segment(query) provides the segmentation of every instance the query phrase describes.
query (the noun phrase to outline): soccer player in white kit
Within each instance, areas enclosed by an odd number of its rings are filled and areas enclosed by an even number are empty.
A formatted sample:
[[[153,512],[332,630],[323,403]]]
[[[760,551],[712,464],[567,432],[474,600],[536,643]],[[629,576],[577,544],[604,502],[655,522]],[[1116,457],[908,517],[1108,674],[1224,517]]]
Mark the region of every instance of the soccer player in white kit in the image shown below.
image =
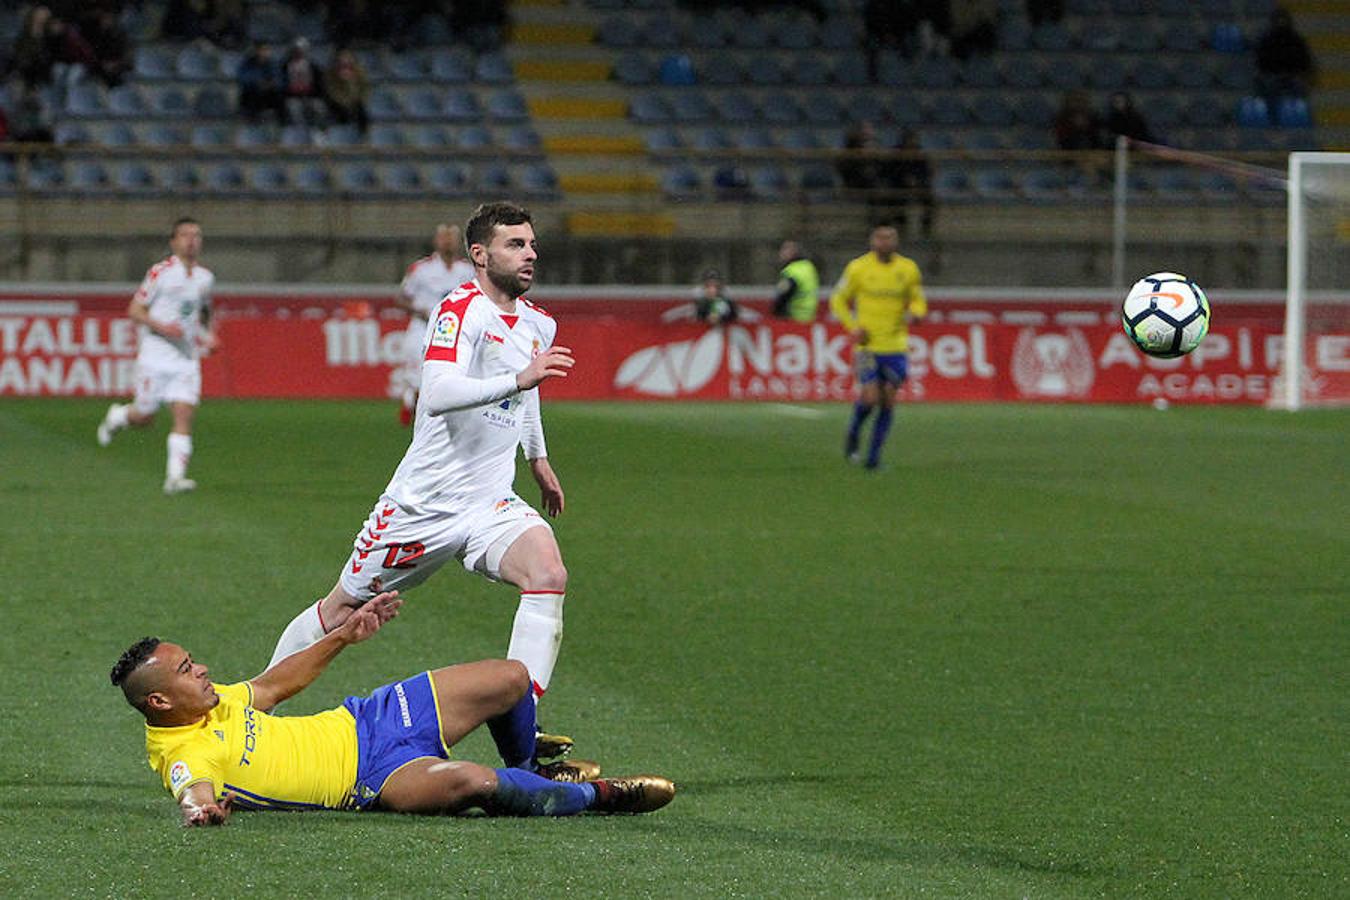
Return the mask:
[[[429,315],[453,289],[475,277],[474,265],[463,257],[462,231],[457,225],[439,224],[433,236],[433,253],[417,260],[408,266],[395,304],[409,313],[410,320],[405,339],[405,364],[401,367],[402,395],[400,421],[405,425],[411,425],[421,382],[423,341]]]
[[[169,404],[174,420],[168,438],[164,493],[172,495],[196,489],[196,482],[186,476],[193,450],[192,426],[201,391],[200,352],[214,349],[218,342],[210,323],[213,274],[197,261],[202,248],[202,229],[192,218],[180,218],[174,225],[169,239],[171,255],[150,268],[128,306],[128,316],[139,324],[140,342],[134,370],[135,396],[131,404],[111,404],[97,430],[98,444],[107,446],[117,432],[127,427],[149,426],[161,404]]]
[[[284,630],[274,652],[273,663],[314,643],[343,623],[353,610],[381,591],[406,590],[424,581],[451,558],[468,569],[521,590],[507,655],[527,666],[536,698],[547,690],[559,651],[567,574],[551,526],[513,490],[517,447],[523,448],[548,516],[558,516],[564,509],[564,493],[547,457],[536,386],[548,378],[566,376],[574,361],[568,348],[552,346],[557,327],[551,316],[521,297],[532,282],[537,249],[529,212],[513,203],[480,205],[464,230],[477,277],[457,287],[438,305],[423,337],[422,387],[411,444],[355,541],[352,552],[330,594],[302,611]],[[554,755],[550,747],[540,746],[539,756]]]

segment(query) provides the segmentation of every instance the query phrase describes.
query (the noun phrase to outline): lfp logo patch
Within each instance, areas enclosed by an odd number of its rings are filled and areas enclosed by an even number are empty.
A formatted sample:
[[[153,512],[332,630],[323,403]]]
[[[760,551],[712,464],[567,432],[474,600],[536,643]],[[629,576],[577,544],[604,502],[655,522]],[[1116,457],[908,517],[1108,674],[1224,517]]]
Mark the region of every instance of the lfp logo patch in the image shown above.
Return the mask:
[[[192,779],[192,774],[187,764],[182,761],[177,761],[171,766],[169,778],[171,787],[175,792],[188,783]]]
[[[460,318],[452,311],[446,311],[439,316],[430,342],[432,346],[447,348],[453,348],[456,344],[460,329]]]

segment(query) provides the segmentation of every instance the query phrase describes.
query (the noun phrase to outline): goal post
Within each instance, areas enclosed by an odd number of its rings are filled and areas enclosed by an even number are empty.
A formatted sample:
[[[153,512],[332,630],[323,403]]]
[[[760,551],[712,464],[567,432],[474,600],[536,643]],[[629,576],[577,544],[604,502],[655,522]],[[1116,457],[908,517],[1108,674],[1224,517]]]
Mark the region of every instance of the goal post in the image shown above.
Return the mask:
[[[1296,411],[1307,405],[1350,404],[1350,190],[1350,153],[1318,152],[1292,152],[1288,164],[1287,286],[1280,387],[1272,405]]]

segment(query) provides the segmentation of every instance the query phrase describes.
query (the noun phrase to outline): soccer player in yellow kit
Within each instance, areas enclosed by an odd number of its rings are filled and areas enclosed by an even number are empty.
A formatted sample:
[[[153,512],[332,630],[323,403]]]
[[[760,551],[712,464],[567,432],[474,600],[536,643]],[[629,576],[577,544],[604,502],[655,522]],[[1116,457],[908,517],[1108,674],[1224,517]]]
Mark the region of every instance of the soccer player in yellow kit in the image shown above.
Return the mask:
[[[367,639],[398,612],[398,592],[385,592],[368,601],[322,640],[288,657],[251,680],[227,685],[211,683],[207,668],[178,645],[145,637],[126,651],[111,672],[111,679],[145,718],[148,761],[179,804],[185,826],[224,824],[233,809],[383,809],[407,813],[448,814],[476,806],[493,815],[571,815],[583,812],[647,812],[665,805],[674,795],[674,785],[659,776],[599,779],[595,763],[557,763],[541,768],[535,764],[534,696],[526,667],[514,660],[487,660],[437,669],[379,688],[367,697],[350,697],[336,708],[310,716],[276,717],[267,711],[309,685],[344,647]],[[486,722],[506,767],[494,769],[464,761],[448,761],[450,747]]]
[[[921,320],[928,312],[917,263],[898,253],[898,231],[887,224],[873,228],[870,238],[870,252],[852,260],[845,269],[829,302],[833,313],[854,340],[854,367],[859,389],[845,443],[846,458],[858,461],[861,429],[874,410],[879,408],[864,466],[870,470],[879,467],[881,451],[891,427],[895,394],[908,375],[907,355],[909,326]]]

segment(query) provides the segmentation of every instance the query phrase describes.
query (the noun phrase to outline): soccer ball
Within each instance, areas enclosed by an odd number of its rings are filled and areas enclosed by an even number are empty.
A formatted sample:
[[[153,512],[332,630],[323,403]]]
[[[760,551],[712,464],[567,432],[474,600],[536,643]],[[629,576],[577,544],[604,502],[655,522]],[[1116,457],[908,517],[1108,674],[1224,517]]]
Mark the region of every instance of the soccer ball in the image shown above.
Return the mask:
[[[1145,277],[1134,284],[1125,298],[1122,308],[1122,323],[1126,333],[1140,350],[1155,357],[1170,358],[1182,356],[1194,350],[1208,333],[1211,315],[1210,305],[1202,289],[1185,275],[1162,271]]]

